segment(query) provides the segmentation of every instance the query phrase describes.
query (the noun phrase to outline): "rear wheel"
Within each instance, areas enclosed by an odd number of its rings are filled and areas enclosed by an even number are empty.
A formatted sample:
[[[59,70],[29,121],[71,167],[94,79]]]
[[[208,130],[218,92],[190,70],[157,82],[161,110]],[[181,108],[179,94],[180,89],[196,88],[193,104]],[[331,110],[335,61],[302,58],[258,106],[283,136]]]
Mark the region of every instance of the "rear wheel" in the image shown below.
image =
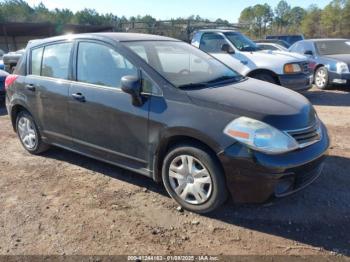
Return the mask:
[[[257,74],[253,74],[251,77],[256,79],[271,83],[275,84],[279,84],[278,83],[275,77],[272,75],[268,73],[255,73]]]
[[[323,67],[320,67],[316,70],[315,75],[315,84],[317,88],[322,89],[322,90],[327,88],[328,87],[328,83],[329,81],[327,68]]]
[[[39,154],[47,150],[48,150],[49,146],[50,145],[48,145],[42,141],[40,133],[38,128],[37,127],[33,118],[29,113],[25,111],[21,111],[18,115],[16,121],[16,128],[18,136],[23,146],[26,150],[32,154]]]
[[[167,191],[174,200],[184,208],[190,211],[201,213],[207,213],[212,211],[219,207],[227,199],[227,190],[224,175],[217,161],[205,150],[198,147],[183,145],[182,146],[178,146],[169,151],[165,158],[163,163],[162,174],[163,182]]]

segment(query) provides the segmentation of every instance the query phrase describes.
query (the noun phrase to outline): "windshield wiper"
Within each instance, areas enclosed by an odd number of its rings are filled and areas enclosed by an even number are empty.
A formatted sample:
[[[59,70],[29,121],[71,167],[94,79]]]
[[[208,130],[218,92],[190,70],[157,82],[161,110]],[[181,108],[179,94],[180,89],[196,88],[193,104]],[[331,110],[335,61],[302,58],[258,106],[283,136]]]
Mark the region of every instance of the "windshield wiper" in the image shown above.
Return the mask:
[[[208,83],[213,84],[211,83],[216,83],[225,82],[229,80],[240,81],[236,79],[239,77],[235,76],[222,76],[220,77],[219,77],[208,82]]]
[[[208,86],[208,84],[206,83],[190,83],[188,84],[184,84],[177,87],[181,89],[192,88],[204,88]]]

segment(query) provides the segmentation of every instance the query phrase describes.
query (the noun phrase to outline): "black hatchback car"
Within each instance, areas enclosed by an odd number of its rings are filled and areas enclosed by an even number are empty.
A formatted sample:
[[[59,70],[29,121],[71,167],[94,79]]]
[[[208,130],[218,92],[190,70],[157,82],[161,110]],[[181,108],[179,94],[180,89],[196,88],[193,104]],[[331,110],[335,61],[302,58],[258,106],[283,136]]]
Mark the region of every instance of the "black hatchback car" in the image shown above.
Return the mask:
[[[201,213],[210,212],[222,204],[230,192],[235,202],[263,202],[275,197],[283,197],[299,190],[312,182],[320,175],[325,154],[329,145],[327,132],[309,101],[298,93],[265,82],[243,77],[211,56],[188,44],[171,38],[149,35],[120,33],[69,35],[44,40],[29,44],[14,73],[6,79],[6,105],[14,127],[24,148],[32,154],[38,154],[48,149],[49,145],[54,145],[131,170],[163,183],[170,196],[186,209]]]

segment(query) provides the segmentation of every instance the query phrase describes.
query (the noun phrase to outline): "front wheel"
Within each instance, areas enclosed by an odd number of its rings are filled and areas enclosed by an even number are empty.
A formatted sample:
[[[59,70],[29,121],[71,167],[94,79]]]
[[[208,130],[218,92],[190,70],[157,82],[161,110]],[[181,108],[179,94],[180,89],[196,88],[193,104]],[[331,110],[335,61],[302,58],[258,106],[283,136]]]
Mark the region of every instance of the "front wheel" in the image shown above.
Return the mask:
[[[324,67],[320,67],[316,70],[315,75],[315,84],[318,89],[322,89],[323,90],[327,88],[329,80],[328,73],[327,69]]]
[[[177,203],[187,210],[198,213],[208,213],[214,210],[224,203],[227,198],[227,192],[225,178],[220,166],[210,153],[203,149],[196,147],[183,145],[174,148],[168,152],[163,162],[162,173],[163,182],[168,193]]]

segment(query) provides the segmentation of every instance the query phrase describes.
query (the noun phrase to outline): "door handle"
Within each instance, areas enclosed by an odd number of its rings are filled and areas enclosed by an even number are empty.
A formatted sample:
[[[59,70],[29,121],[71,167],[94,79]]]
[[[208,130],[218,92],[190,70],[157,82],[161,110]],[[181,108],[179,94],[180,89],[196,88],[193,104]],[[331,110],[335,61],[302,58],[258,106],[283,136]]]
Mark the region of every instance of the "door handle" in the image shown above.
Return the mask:
[[[76,100],[80,102],[85,102],[86,100],[85,101],[85,96],[80,93],[74,93],[76,94],[72,94],[72,97]]]
[[[25,88],[30,91],[33,91],[33,93],[36,89],[35,85],[31,84],[27,84],[26,86],[25,84]]]

